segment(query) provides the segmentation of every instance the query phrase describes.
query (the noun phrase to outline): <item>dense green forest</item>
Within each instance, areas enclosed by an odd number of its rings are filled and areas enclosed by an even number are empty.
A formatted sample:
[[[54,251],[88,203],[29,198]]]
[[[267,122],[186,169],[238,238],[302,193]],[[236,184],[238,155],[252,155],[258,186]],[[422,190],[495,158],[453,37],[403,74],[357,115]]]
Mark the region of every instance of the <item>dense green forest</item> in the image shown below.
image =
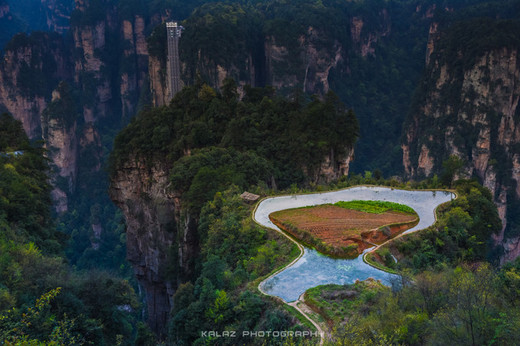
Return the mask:
[[[299,255],[297,247],[279,234],[261,228],[250,219],[254,206],[239,198],[244,189],[262,196],[283,193],[314,192],[362,184],[384,185],[401,188],[451,188],[459,194],[457,200],[438,208],[438,222],[428,229],[387,244],[367,259],[373,264],[402,276],[390,288],[371,281],[345,286],[318,287],[307,292],[308,304],[334,326],[332,344],[518,344],[520,261],[499,267],[495,261],[499,254],[491,241],[501,226],[492,195],[475,180],[455,180],[463,163],[443,156],[441,147],[431,147],[443,172],[421,182],[403,182],[398,177],[383,179],[402,173],[401,135],[407,114],[416,109],[432,80],[421,79],[430,23],[437,22],[443,37],[433,58],[455,62],[452,73],[459,74],[486,50],[518,45],[520,1],[374,0],[353,1],[333,0],[262,1],[94,0],[85,2],[85,9],[72,9],[72,1],[57,2],[73,28],[84,29],[102,22],[108,28],[103,37],[107,44],[93,53],[102,63],[99,80],[84,71],[59,86],[62,98],[51,102],[49,85],[58,85],[58,68],[50,51],[71,52],[71,62],[83,60],[83,52],[73,46],[72,33],[15,33],[46,28],[46,12],[32,13],[35,0],[0,1],[0,7],[10,1],[13,16],[0,18],[0,44],[4,50],[32,47],[32,61],[21,65],[18,88],[24,97],[47,95],[48,106],[40,118],[45,122],[56,118],[79,135],[95,128],[95,141],[79,148],[78,185],[69,195],[68,212],[57,216],[52,212],[49,177],[51,170],[41,142],[28,140],[20,123],[3,113],[0,117],[0,344],[39,344],[151,345],[162,341],[168,344],[278,344],[279,339],[213,339],[201,336],[201,330],[315,330],[311,325],[291,308],[259,293],[257,286],[261,280]],[[170,188],[180,199],[181,217],[189,213],[196,221],[197,255],[190,263],[193,269],[189,278],[180,274],[178,253],[173,249],[165,276],[182,282],[175,292],[166,339],[158,341],[146,325],[143,298],[126,255],[125,217],[108,199],[109,177],[131,160],[151,167],[158,163],[168,168]],[[143,17],[150,55],[166,65],[166,33],[164,25],[155,26],[164,18],[180,20],[185,28],[180,44],[184,80],[187,85],[167,106],[151,108],[147,79],[132,95],[139,111],[132,119],[121,117],[120,83],[123,73],[133,72],[136,56],[125,54],[129,42],[122,42],[116,21],[133,20],[137,14]],[[302,92],[308,65],[301,42],[330,57],[339,46],[343,58],[332,68],[327,81],[331,91],[315,90],[319,96]],[[107,117],[87,124],[82,115],[84,107],[95,107],[97,87],[106,81],[110,86]],[[331,158],[335,167],[355,148],[350,175],[329,183],[321,170],[326,157]],[[272,43],[288,51],[282,60],[267,62],[266,43]],[[509,203],[509,230],[520,230],[519,202]],[[205,72],[217,65],[229,70],[234,79],[226,79],[219,90],[217,76]],[[511,186],[510,167],[497,167],[498,179]],[[278,89],[268,86],[274,79],[289,80],[295,76],[296,84]],[[452,89],[442,91],[450,105],[456,107],[461,97]],[[286,344],[317,343],[316,339],[290,340]],[[478,136],[461,129],[459,141]],[[363,23],[357,38],[352,31],[354,21]],[[493,152],[492,160],[501,162],[501,152]],[[95,236],[93,224],[104,231]],[[59,178],[51,184],[67,186]]]
[[[215,193],[231,183],[243,188],[257,183],[285,188],[292,184],[311,183],[320,180],[320,164],[332,150],[338,160],[345,156],[356,142],[359,130],[357,120],[352,110],[347,110],[334,93],[330,91],[321,102],[317,97],[307,101],[297,91],[291,100],[276,95],[274,88],[246,88],[244,97],[239,100],[236,83],[228,79],[220,92],[201,82],[186,88],[176,95],[169,106],[143,111],[117,136],[111,158],[112,171],[129,159],[145,160],[151,164],[155,159],[172,165],[172,181],[174,190],[182,192],[190,205],[200,209],[205,201],[210,200]]]
[[[65,253],[66,235],[58,231],[51,215],[50,186],[48,182],[48,164],[42,148],[29,142],[20,123],[7,114],[1,114],[0,119],[0,207],[0,342],[10,344],[35,344],[39,342],[59,344],[133,344],[138,324],[140,304],[133,288],[127,280],[120,279],[112,272],[97,270],[77,271],[67,263]],[[147,331],[143,324],[140,330]]]

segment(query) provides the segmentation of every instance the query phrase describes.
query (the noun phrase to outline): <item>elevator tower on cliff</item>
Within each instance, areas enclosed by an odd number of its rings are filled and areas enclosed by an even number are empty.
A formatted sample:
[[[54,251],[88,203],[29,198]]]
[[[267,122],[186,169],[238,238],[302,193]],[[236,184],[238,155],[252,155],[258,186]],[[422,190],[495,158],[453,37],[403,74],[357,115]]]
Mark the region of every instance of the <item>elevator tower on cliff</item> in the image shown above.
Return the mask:
[[[182,83],[180,79],[180,65],[178,45],[181,34],[183,27],[179,26],[177,22],[166,22],[167,36],[168,49],[167,72],[167,76],[168,100],[171,100],[174,96],[182,87]]]

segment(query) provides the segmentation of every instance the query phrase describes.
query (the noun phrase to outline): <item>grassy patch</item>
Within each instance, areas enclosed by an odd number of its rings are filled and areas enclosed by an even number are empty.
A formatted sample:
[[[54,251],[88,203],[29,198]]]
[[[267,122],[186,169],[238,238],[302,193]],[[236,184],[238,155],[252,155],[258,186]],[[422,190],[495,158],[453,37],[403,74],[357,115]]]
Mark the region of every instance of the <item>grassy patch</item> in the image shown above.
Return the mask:
[[[296,309],[292,306],[284,303],[282,307],[298,320],[300,324],[301,324],[312,331],[317,331],[316,327],[303,315]]]
[[[389,211],[394,211],[406,213],[411,214],[415,214],[415,211],[411,207],[401,204],[392,202],[382,201],[360,200],[354,200],[352,201],[341,201],[334,204],[336,206],[347,209],[351,209],[369,213],[380,214]]]
[[[307,290],[304,297],[305,303],[324,318],[329,325],[336,325],[344,321],[353,312],[370,305],[374,302],[374,298],[383,291],[390,289],[377,281],[370,279],[363,281],[359,281],[353,284],[345,285],[341,285],[331,284],[318,286]]]

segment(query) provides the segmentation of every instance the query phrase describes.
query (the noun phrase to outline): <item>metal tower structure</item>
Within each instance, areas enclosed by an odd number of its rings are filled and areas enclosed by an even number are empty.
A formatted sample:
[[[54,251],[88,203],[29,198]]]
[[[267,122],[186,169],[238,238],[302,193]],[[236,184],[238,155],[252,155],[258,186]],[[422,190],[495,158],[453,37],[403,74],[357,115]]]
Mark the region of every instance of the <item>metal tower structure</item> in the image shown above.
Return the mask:
[[[182,87],[180,77],[180,65],[178,45],[179,40],[183,27],[178,25],[177,22],[166,22],[167,36],[168,49],[167,72],[167,77],[168,99],[171,100],[177,92],[181,90]]]

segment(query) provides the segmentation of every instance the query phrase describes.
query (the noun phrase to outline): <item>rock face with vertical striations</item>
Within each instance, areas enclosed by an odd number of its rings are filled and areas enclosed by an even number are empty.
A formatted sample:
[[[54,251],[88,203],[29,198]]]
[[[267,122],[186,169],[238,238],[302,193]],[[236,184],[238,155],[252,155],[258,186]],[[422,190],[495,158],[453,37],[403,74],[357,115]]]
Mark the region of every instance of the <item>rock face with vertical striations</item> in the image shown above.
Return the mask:
[[[33,139],[41,137],[41,113],[45,108],[51,97],[52,90],[57,86],[59,81],[70,78],[70,60],[62,39],[58,34],[44,33],[34,33],[30,35],[22,33],[12,38],[10,42],[6,45],[3,59],[0,63],[0,108],[12,114],[16,119],[21,121],[28,136]]]
[[[266,79],[268,84],[272,85],[278,89],[290,89],[302,85],[304,91],[312,94],[325,95],[329,90],[329,76],[332,70],[338,67],[338,65],[344,62],[345,50],[342,44],[337,40],[333,40],[332,45],[325,43],[329,39],[325,33],[318,28],[308,26],[305,34],[301,35],[296,39],[297,47],[287,47],[280,43],[275,35],[270,35],[265,38],[266,70]]]
[[[110,195],[115,204],[122,210],[126,220],[127,230],[127,258],[132,265],[139,283],[145,292],[148,318],[148,323],[152,330],[162,337],[166,334],[170,310],[174,303],[172,299],[175,290],[182,279],[191,273],[190,263],[198,251],[198,244],[196,240],[196,224],[188,214],[180,216],[181,202],[177,194],[170,189],[168,169],[159,164],[154,166],[149,166],[142,162],[135,160],[128,160],[128,162],[118,169],[111,182]]]
[[[142,16],[136,15],[132,18],[123,20],[122,25],[122,36],[124,44],[123,54],[121,58],[120,94],[122,110],[122,118],[129,119],[135,114],[137,105],[136,100],[138,100],[146,78],[148,59],[148,54],[145,35],[145,21]]]
[[[106,117],[109,111],[109,104],[113,97],[110,76],[105,62],[102,58],[101,54],[106,48],[107,20],[103,18],[91,22],[77,24],[72,26],[72,33],[74,41],[74,46],[76,54],[74,61],[74,73],[75,83],[81,86],[82,92],[84,96],[83,111],[84,121],[91,124],[101,118]],[[76,11],[82,11],[82,7],[78,2]]]
[[[519,154],[520,150],[520,110],[518,106],[520,95],[520,40],[502,39],[518,30],[518,24],[509,21],[475,20],[457,24],[438,33],[436,24],[430,32],[436,37],[430,40],[427,59],[428,65],[424,78],[417,92],[416,99],[406,125],[403,141],[403,164],[407,175],[411,177],[425,177],[441,171],[443,161],[451,155],[456,155],[464,161],[462,176],[477,176],[491,191],[503,222],[503,229],[494,241],[505,249],[501,260],[512,259],[520,255],[516,232],[518,225],[510,221],[517,216],[513,209],[518,207],[520,196]],[[492,29],[500,37],[491,36]],[[463,42],[459,37],[465,37]]]
[[[78,139],[76,134],[77,130],[77,116],[76,105],[72,97],[70,87],[63,81],[52,94],[52,100],[42,114],[42,136],[47,153],[46,154],[51,163],[51,181],[53,188],[51,195],[53,199],[56,212],[61,213],[68,211],[68,197],[75,191],[78,171]]]

